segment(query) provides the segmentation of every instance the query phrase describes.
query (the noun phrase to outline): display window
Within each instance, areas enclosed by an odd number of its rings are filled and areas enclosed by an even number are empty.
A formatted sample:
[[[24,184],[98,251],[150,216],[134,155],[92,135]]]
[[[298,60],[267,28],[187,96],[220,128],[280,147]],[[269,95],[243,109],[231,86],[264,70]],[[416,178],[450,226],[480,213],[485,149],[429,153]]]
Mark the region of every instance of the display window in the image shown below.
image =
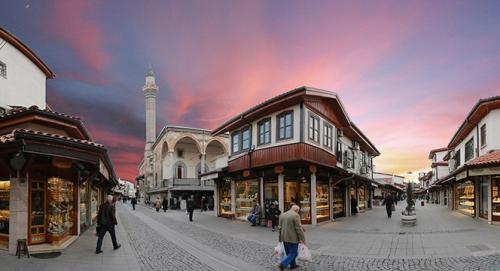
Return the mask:
[[[232,210],[231,199],[231,182],[229,181],[223,181],[218,185],[219,207],[219,215],[222,216],[226,216],[231,215],[233,214]]]
[[[252,208],[253,199],[260,203],[259,190],[259,181],[256,179],[252,180],[248,180],[236,181],[236,207],[235,205],[236,211],[236,217],[240,219],[246,219],[250,212]]]
[[[91,222],[89,218],[89,195],[88,182],[79,185],[79,195],[80,201],[79,205],[80,217],[80,226],[81,230],[83,230],[90,226]]]
[[[470,181],[464,182],[455,184],[455,209],[459,211],[468,215],[475,216],[475,195],[474,182]]]
[[[366,209],[366,187],[364,184],[360,184],[358,188],[358,206],[360,211],[362,211]]]
[[[10,181],[0,181],[0,240],[7,240],[6,237],[8,236],[9,232],[9,222],[10,210],[9,206],[10,196]]]
[[[493,176],[491,180],[492,198],[492,220],[495,221],[500,221],[500,176]]]
[[[329,187],[328,182],[317,182],[316,189],[316,213],[317,221],[320,222],[326,221],[330,219],[330,215],[329,194]]]
[[[99,200],[99,192],[97,188],[92,188],[91,191],[91,202],[90,200],[91,208],[91,218],[92,224],[96,223],[97,221],[98,208]]]
[[[481,177],[480,179],[479,192],[479,198],[480,202],[479,207],[479,216],[483,218],[488,219],[488,200],[489,184],[488,186],[489,177]]]
[[[271,203],[275,203],[277,205],[276,207],[277,209],[279,204],[278,193],[278,182],[276,181],[268,181],[264,183],[264,203],[266,211],[266,218],[267,216],[268,210],[270,207]]]
[[[333,217],[335,218],[344,216],[344,208],[345,210],[344,199],[345,195],[344,194],[344,188],[340,186],[333,186],[332,191],[332,201]]]
[[[285,210],[289,210],[292,205],[297,204],[300,208],[300,214],[302,222],[303,223],[307,224],[311,223],[311,208],[310,187],[310,183],[303,181],[302,182],[291,180],[287,180],[285,183],[285,202],[284,200],[285,206]]]
[[[73,208],[74,202],[73,198],[74,192],[74,187],[72,182],[63,179],[61,178],[53,177],[48,179],[47,193],[48,207],[48,228],[47,230],[50,241],[58,241],[62,239],[73,232],[74,218],[74,213]]]

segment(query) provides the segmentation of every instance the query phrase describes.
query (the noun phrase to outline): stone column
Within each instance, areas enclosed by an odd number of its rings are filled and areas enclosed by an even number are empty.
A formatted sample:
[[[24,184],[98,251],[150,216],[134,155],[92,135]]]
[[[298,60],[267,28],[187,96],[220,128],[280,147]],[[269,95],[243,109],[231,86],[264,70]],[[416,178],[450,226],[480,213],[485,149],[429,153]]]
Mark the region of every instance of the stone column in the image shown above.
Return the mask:
[[[260,177],[259,179],[260,195],[260,204],[262,211],[262,216],[263,216],[265,212],[264,203],[264,181],[263,177]]]
[[[28,203],[29,183],[26,179],[22,178],[10,178],[10,197],[9,204],[10,208],[9,223],[9,253],[15,256],[17,245],[17,239],[28,239],[28,210],[29,208]]]
[[[218,187],[218,183],[214,181],[214,211],[215,209],[214,215],[217,217],[219,213],[219,198]],[[224,181],[223,179],[222,181]]]
[[[279,209],[283,212],[287,211],[288,210],[284,210],[284,187],[285,189],[284,182],[284,176],[283,174],[279,174],[278,177],[278,193]]]
[[[169,150],[168,153],[168,158],[166,166],[167,168],[166,172],[168,174],[166,175],[169,180],[172,180],[168,182],[168,186],[171,187],[173,186],[173,182],[173,178],[175,174],[173,167],[174,161],[174,152],[173,150]]]
[[[316,197],[316,177],[315,173],[312,173],[310,179],[311,177],[310,183],[311,181],[311,185],[310,187],[311,191],[310,195],[311,195],[310,201],[311,199],[311,223],[312,225],[316,225],[317,223],[317,213],[316,204],[317,206]]]
[[[233,213],[237,212],[236,211],[236,185],[234,180],[231,180],[231,208]]]
[[[206,172],[205,168],[206,162],[206,154],[201,154],[200,169],[200,173],[204,173]],[[203,184],[205,183],[200,180],[200,186],[206,186]]]
[[[480,191],[481,187],[480,186],[479,177],[473,177],[474,179],[475,192],[474,190],[475,198],[475,214],[474,218],[476,218],[476,219],[480,217],[479,215],[480,195]]]
[[[345,214],[347,216],[345,217],[353,215],[351,213],[351,194],[350,192],[351,184],[347,184],[345,190]]]

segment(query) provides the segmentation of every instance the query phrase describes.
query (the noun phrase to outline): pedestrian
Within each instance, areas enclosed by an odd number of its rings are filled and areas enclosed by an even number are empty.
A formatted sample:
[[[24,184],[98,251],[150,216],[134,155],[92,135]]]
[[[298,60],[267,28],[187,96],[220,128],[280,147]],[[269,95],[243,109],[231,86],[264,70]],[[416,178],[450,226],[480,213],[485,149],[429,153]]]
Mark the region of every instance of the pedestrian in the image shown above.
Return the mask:
[[[386,198],[385,196],[383,204],[385,204],[387,214],[388,218],[391,218],[392,214],[394,201],[393,196],[389,193],[387,193]]]
[[[200,212],[206,211],[206,200],[205,196],[202,196],[202,197],[200,201]]]
[[[137,203],[137,199],[136,198],[132,198],[131,203],[131,204],[133,208],[133,210],[135,210],[135,206]]]
[[[177,198],[174,197],[173,200],[173,209],[178,209],[178,207],[177,206],[178,202]]]
[[[260,224],[260,220],[262,212],[262,210],[258,202],[254,199],[252,203],[253,203],[253,206],[250,213],[249,218],[248,220],[252,223],[251,226],[255,226],[258,224]]]
[[[358,205],[357,201],[355,197],[355,195],[351,195],[351,213],[354,215],[358,213]]]
[[[426,201],[428,205],[430,198],[429,194],[428,193],[426,196]]]
[[[394,203],[397,207],[398,199],[399,201],[399,196],[396,194],[394,198]]]
[[[268,215],[268,219],[271,220],[272,230],[274,232],[278,223],[281,212],[278,207],[275,203],[271,203],[269,208]]]
[[[159,211],[161,207],[161,203],[163,202],[161,202],[159,197],[158,196],[155,202],[154,206],[156,210],[156,212],[160,212]]]
[[[164,212],[166,212],[168,208],[168,201],[166,197],[163,199],[162,205]]]
[[[106,232],[109,232],[113,244],[113,248],[116,250],[120,248],[122,245],[117,243],[115,232],[115,225],[117,225],[116,215],[116,211],[115,207],[113,203],[114,198],[111,194],[107,196],[107,201],[100,206],[98,212],[98,224],[97,228],[98,238],[96,248],[96,254],[99,254],[103,252],[101,249],[104,236],[105,236]]]
[[[191,195],[189,199],[187,201],[187,211],[189,215],[189,221],[192,222],[193,220],[193,214],[195,206],[195,202],[194,195]]]
[[[209,210],[212,211],[214,210],[214,199],[213,197],[209,197],[208,202]]]
[[[283,258],[279,265],[279,270],[284,270],[284,268],[290,267],[290,269],[295,269],[299,267],[296,263],[296,258],[298,254],[298,247],[299,243],[305,244],[305,235],[302,227],[299,212],[301,208],[297,205],[293,205],[290,210],[284,213],[279,216],[279,242],[283,242],[285,248],[286,256],[287,257]]]

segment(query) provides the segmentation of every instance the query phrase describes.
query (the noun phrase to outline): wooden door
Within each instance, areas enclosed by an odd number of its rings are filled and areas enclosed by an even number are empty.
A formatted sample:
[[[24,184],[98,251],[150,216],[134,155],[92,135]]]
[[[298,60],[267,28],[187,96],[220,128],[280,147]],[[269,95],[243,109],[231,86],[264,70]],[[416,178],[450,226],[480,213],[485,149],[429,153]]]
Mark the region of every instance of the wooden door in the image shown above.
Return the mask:
[[[29,212],[28,231],[28,239],[29,244],[37,244],[46,242],[47,217],[46,206],[46,182],[44,181],[30,180],[29,199],[29,207],[28,214]]]

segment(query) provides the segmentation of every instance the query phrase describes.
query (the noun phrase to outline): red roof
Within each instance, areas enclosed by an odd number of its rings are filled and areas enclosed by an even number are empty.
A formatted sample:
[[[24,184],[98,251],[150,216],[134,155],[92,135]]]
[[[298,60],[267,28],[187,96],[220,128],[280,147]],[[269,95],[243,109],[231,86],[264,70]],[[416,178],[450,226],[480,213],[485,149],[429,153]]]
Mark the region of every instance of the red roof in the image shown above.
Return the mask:
[[[500,150],[498,150],[481,156],[467,162],[466,165],[471,166],[478,166],[487,165],[500,164]]]
[[[434,149],[430,151],[428,158],[428,159],[432,159],[433,155],[437,152],[447,151],[448,149],[447,147],[443,147],[443,148]]]

